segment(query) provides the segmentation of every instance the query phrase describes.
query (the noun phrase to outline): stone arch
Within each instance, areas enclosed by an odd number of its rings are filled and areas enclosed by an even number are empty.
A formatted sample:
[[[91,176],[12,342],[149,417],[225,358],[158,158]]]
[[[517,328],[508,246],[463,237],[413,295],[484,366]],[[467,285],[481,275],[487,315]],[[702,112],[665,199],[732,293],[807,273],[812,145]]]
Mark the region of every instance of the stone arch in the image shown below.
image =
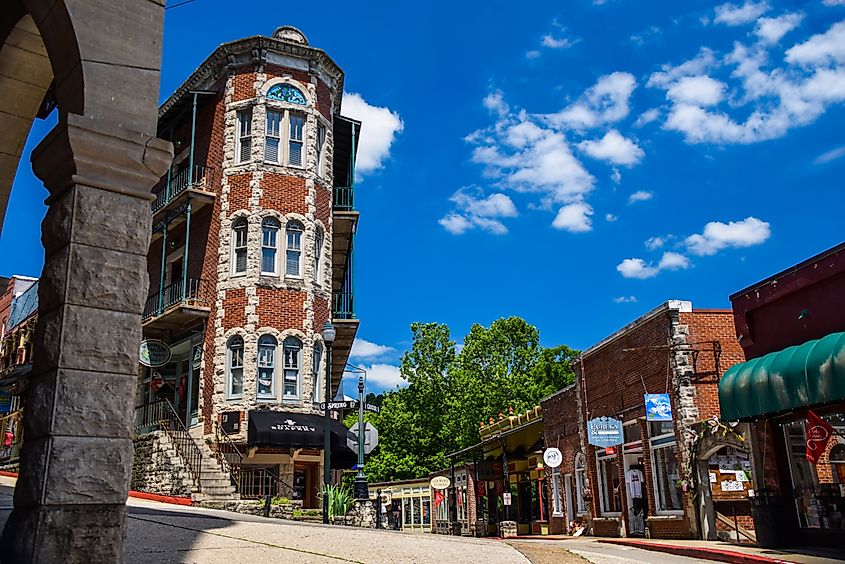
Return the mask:
[[[147,289],[146,260],[150,231],[151,190],[172,160],[172,145],[155,138],[164,4],[140,1],[119,3],[108,0],[7,0],[0,15],[0,70],[7,81],[0,85],[0,114],[14,117],[16,127],[4,130],[0,152],[0,209],[4,211],[23,145],[46,92],[58,108],[58,124],[31,153],[32,167],[50,193],[41,232],[46,255],[39,290],[39,305],[34,366],[25,405],[24,436],[14,507],[2,534],[3,562],[86,560],[112,562],[122,559],[127,494],[132,464],[131,424],[143,305]]]

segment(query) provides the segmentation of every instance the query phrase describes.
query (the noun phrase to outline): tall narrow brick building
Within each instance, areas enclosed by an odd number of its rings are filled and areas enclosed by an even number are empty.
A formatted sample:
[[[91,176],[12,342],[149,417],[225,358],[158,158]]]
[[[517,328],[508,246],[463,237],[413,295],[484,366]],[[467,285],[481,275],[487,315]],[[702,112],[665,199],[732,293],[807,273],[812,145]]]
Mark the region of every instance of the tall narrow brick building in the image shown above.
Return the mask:
[[[322,469],[322,421],[317,403],[325,400],[326,345],[320,331],[330,321],[338,333],[333,345],[330,398],[336,394],[358,325],[353,309],[352,250],[358,215],[353,206],[354,163],[361,123],[340,115],[344,73],[323,50],[310,46],[303,32],[285,25],[270,37],[256,36],[220,45],[159,108],[159,136],[173,141],[176,154],[171,168],[156,189],[152,209],[153,232],[149,253],[149,294],[143,320],[144,341],[139,379],[137,428],[150,428],[166,400],[201,449],[228,453],[220,465],[255,494],[270,482],[288,485],[307,507],[316,505]],[[335,423],[336,460],[339,466],[348,459]]]

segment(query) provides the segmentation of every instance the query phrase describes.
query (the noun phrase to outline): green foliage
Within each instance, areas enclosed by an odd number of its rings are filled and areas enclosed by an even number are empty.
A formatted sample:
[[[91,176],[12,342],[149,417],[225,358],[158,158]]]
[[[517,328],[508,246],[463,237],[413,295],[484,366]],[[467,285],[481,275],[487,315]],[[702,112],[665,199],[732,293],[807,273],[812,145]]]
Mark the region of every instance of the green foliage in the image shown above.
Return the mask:
[[[337,485],[329,484],[322,487],[321,497],[327,495],[329,512],[329,517],[345,516],[348,512],[352,505],[352,494],[349,488],[342,485]]]
[[[286,497],[284,497],[276,496],[271,499],[271,505],[289,505],[290,503],[290,499]]]
[[[519,317],[496,320],[487,328],[477,324],[472,326],[459,354],[446,324],[416,323],[411,325],[412,345],[402,358],[400,372],[409,385],[383,395],[380,414],[365,413],[366,419],[379,429],[380,446],[367,458],[366,471],[371,482],[418,478],[448,466],[447,454],[479,442],[479,423],[511,407],[520,412],[536,406],[542,398],[572,383],[575,376],[569,363],[579,353],[566,346],[546,349],[539,346],[539,331]],[[348,415],[344,422],[349,427],[357,421],[357,413]]]

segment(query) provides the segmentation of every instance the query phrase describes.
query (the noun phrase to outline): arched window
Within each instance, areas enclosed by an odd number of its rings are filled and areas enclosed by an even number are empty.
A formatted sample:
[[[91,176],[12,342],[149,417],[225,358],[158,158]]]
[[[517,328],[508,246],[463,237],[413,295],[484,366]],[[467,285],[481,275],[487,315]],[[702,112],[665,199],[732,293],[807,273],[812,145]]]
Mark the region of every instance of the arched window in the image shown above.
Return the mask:
[[[307,101],[303,93],[298,89],[292,85],[283,83],[272,86],[268,91],[266,95],[268,99],[281,101],[301,105],[306,105]]]
[[[315,231],[314,244],[315,267],[314,271],[315,281],[318,285],[322,285],[322,258],[324,239],[324,233],[322,228],[318,226]]]
[[[296,221],[288,221],[286,228],[286,261],[285,272],[286,276],[295,277],[301,277],[302,267],[302,251],[301,247],[303,230],[302,224]]]
[[[227,399],[241,399],[243,392],[243,357],[244,343],[242,337],[238,336],[232,336],[227,343],[227,364],[226,395]]]
[[[322,346],[319,342],[315,342],[313,347],[312,360],[313,399],[314,402],[319,402],[327,400],[323,396],[321,384],[323,380],[321,370],[322,350]]]
[[[265,218],[262,223],[262,245],[261,274],[278,275],[278,233],[280,228],[280,224],[278,220],[274,218]]]
[[[276,355],[277,341],[272,335],[262,335],[258,341],[258,366],[257,399],[276,399]]]
[[[586,479],[585,457],[583,453],[578,453],[575,458],[574,468],[576,488],[577,510],[578,515],[586,512],[586,508],[584,496]]]
[[[300,340],[294,337],[287,337],[284,342],[284,356],[283,399],[289,400],[295,400],[300,398],[300,373],[302,344]]]
[[[232,265],[232,274],[244,274],[247,269],[247,222],[245,218],[239,218],[232,223],[232,255],[231,259]]]

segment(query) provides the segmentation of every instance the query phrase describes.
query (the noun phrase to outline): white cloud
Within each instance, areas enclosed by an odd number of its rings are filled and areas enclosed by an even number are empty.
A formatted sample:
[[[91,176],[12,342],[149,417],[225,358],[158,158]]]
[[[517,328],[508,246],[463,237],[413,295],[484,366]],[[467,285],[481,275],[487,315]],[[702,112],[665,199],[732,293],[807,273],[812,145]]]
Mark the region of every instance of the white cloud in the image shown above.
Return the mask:
[[[604,160],[613,164],[631,166],[638,163],[644,155],[644,151],[634,142],[624,137],[617,130],[613,129],[606,133],[604,137],[599,140],[590,140],[579,143],[578,147],[583,151],[595,159]]]
[[[769,10],[770,6],[765,0],[758,3],[747,1],[741,6],[729,3],[722,4],[715,8],[715,15],[714,22],[719,23],[723,23],[729,26],[736,26],[752,22]]]
[[[559,211],[552,224],[555,228],[568,231],[575,233],[587,232],[592,230],[592,222],[590,218],[593,214],[593,210],[591,206],[583,202],[577,202],[562,207]]]
[[[690,253],[697,255],[712,255],[725,248],[738,248],[754,246],[764,242],[771,236],[770,224],[753,217],[749,217],[740,221],[726,223],[718,222],[710,222],[706,224],[703,233],[692,235],[686,238],[684,242]]]
[[[635,303],[638,301],[636,297],[632,295],[630,296],[622,296],[616,297],[613,299],[614,303]]]
[[[663,247],[666,242],[666,238],[657,236],[658,237],[652,237],[648,239],[644,242],[645,247],[649,250],[653,251]]]
[[[621,182],[622,176],[620,172],[617,168],[614,167],[611,173],[611,179],[613,182],[617,184]]]
[[[773,44],[778,43],[782,37],[800,25],[803,18],[803,13],[789,13],[777,17],[769,18],[762,18],[758,19],[755,32],[762,41],[766,43]]]
[[[390,157],[390,149],[397,134],[403,130],[404,126],[399,114],[387,108],[370,105],[358,93],[343,93],[342,111],[344,115],[362,122],[361,131],[356,162],[356,174],[365,175],[382,168],[384,161]]]
[[[631,204],[652,199],[653,197],[653,193],[649,191],[641,190],[635,192],[630,195],[628,199],[628,203]]]
[[[549,114],[545,116],[549,123],[558,128],[584,129],[596,127],[608,123],[614,123],[626,117],[629,112],[629,99],[636,86],[636,80],[632,74],[624,72],[615,72],[599,78],[597,82],[584,93],[579,100],[554,114]]]
[[[509,109],[508,105],[505,103],[503,93],[498,90],[488,94],[483,100],[482,103],[489,111],[494,112],[500,115],[504,115],[508,113]]]
[[[368,367],[363,367],[367,372],[367,382],[369,384],[384,388],[394,388],[397,386],[402,386],[407,385],[407,381],[402,378],[399,367],[397,366],[385,364],[373,364]]]
[[[845,6],[845,0],[823,0],[823,4],[827,6]]]
[[[574,40],[566,37],[557,38],[550,34],[546,34],[541,38],[541,42],[544,47],[555,49],[564,49],[572,47],[581,40],[577,39]]]
[[[832,25],[830,29],[824,33],[814,35],[808,40],[800,44],[795,45],[786,51],[786,61],[793,64],[810,65],[824,65],[830,63],[845,63],[845,20]]]
[[[717,66],[717,60],[714,52],[710,48],[702,47],[696,57],[676,66],[672,66],[667,64],[662,65],[662,71],[656,72],[650,76],[646,86],[667,89],[673,84],[683,77],[691,77],[704,74],[709,70]]]
[[[642,113],[637,119],[634,124],[635,127],[641,127],[647,124],[657,120],[660,116],[660,110],[657,108],[652,108]]]
[[[437,222],[451,233],[458,235],[476,227],[494,234],[501,235],[508,233],[507,227],[498,218],[515,217],[519,214],[513,202],[507,194],[495,193],[485,197],[477,190],[460,189],[449,199],[456,204],[457,210],[451,212]]]
[[[527,59],[532,60],[539,58],[541,56],[541,52],[538,50],[528,50],[525,55]]]
[[[816,157],[813,162],[818,165],[827,163],[838,159],[845,156],[845,146],[841,146],[830,150],[823,153]],[[845,3],[845,0],[842,1]]]
[[[349,358],[367,359],[379,357],[395,352],[395,350],[391,347],[383,345],[379,345],[358,337],[357,336],[353,343]]]
[[[665,252],[656,266],[639,258],[632,258],[624,259],[617,267],[617,271],[621,273],[624,278],[647,279],[657,276],[661,271],[686,269],[690,266],[689,261],[686,257],[678,253],[672,252]]]
[[[618,218],[615,214],[609,213],[608,212],[605,216],[605,220],[608,222],[615,222]]]
[[[724,92],[726,88],[725,84],[706,75],[682,77],[667,90],[667,97],[677,103],[683,103],[696,104],[702,106],[709,106],[718,104],[723,98]]]

